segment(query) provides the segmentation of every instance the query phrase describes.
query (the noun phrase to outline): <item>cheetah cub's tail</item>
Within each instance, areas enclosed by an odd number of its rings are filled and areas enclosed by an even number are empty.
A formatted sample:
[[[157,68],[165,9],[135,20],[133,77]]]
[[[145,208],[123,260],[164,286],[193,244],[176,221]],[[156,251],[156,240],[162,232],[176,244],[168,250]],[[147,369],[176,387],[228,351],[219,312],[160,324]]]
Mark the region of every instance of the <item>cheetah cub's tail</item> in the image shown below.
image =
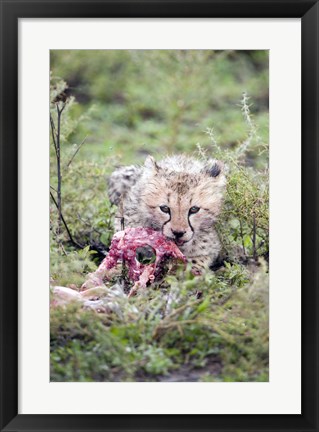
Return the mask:
[[[117,168],[111,175],[107,180],[108,190],[109,199],[112,204],[119,205],[120,200],[121,196],[125,196],[125,195],[135,184],[140,177],[142,173],[142,167],[132,165],[130,166],[125,166]]]

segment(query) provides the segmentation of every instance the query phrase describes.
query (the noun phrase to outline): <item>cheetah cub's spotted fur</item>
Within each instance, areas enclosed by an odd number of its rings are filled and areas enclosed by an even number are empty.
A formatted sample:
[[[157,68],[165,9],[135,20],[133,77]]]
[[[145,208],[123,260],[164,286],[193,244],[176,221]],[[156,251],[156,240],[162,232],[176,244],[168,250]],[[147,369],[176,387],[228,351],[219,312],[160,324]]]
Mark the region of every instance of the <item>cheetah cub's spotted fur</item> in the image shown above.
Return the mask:
[[[192,264],[194,271],[199,271],[212,265],[220,250],[220,243],[214,225],[221,209],[226,181],[223,164],[219,161],[213,160],[203,162],[186,156],[176,156],[168,157],[159,162],[148,156],[143,166],[130,166],[118,168],[110,177],[108,181],[108,189],[110,201],[119,206],[123,207],[123,211],[125,227],[148,227],[162,232],[168,238],[174,240],[182,252]],[[116,229],[120,230],[120,219],[116,218]]]

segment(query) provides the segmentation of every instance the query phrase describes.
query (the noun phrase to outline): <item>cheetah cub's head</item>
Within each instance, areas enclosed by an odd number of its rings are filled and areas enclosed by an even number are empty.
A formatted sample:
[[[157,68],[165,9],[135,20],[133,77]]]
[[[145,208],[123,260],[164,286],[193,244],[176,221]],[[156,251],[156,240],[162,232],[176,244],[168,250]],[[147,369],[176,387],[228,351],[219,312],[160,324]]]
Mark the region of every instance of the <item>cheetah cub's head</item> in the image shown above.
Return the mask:
[[[220,211],[226,182],[223,163],[216,160],[211,160],[204,162],[183,156],[174,156],[157,163],[152,157],[148,157],[145,162],[142,180],[141,201],[142,210],[145,216],[145,225],[161,231],[167,237],[175,241],[179,247],[193,240],[199,232],[210,231]]]

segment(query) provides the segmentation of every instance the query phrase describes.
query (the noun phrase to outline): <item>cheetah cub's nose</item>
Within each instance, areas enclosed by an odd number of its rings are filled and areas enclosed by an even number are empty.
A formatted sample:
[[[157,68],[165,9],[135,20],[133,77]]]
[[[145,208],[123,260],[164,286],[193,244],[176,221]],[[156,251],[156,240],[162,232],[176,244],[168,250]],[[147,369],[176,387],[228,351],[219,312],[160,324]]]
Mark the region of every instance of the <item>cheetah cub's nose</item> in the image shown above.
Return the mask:
[[[187,231],[176,231],[172,230],[172,232],[177,239],[181,238],[186,232]]]

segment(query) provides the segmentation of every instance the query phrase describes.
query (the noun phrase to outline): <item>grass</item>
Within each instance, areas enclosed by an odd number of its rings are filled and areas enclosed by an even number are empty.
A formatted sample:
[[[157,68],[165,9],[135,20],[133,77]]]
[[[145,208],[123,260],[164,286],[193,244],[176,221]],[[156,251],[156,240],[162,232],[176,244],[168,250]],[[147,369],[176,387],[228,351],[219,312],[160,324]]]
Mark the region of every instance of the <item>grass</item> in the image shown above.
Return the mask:
[[[169,153],[185,153],[203,157],[215,157],[224,161],[228,168],[228,182],[224,208],[217,226],[223,246],[220,267],[195,278],[189,270],[167,275],[165,279],[127,300],[120,281],[110,283],[100,301],[106,313],[98,313],[75,302],[64,306],[51,308],[51,381],[268,381],[268,253],[269,247],[268,214],[268,60],[266,52],[159,51],[155,52],[101,51],[65,51],[51,52],[51,100],[65,90],[68,101],[62,117],[61,131],[62,187],[62,212],[75,243],[71,241],[65,229],[59,231],[57,213],[53,201],[50,208],[51,286],[58,285],[79,289],[88,273],[95,270],[112,239],[114,211],[107,198],[106,179],[116,164],[142,163],[148,153],[158,158]],[[56,164],[54,150],[51,144],[51,185],[53,194],[57,187]],[[55,106],[53,102],[51,112],[55,121]],[[69,82],[69,91],[61,78]]]
[[[261,266],[253,277],[241,265],[228,265],[222,272],[208,273],[196,279],[189,273],[185,276],[184,272],[167,278],[165,288],[150,289],[139,296],[129,300],[122,294],[121,287],[115,287],[120,294],[113,302],[113,311],[107,314],[98,314],[90,310],[82,310],[78,304],[72,304],[64,308],[52,308],[51,314],[51,381],[165,381],[186,380],[195,375],[198,381],[268,381],[268,301],[266,265]],[[194,294],[199,285],[204,294],[198,300]],[[173,296],[174,300],[168,309],[168,292]],[[110,298],[105,298],[105,303],[109,302]]]

